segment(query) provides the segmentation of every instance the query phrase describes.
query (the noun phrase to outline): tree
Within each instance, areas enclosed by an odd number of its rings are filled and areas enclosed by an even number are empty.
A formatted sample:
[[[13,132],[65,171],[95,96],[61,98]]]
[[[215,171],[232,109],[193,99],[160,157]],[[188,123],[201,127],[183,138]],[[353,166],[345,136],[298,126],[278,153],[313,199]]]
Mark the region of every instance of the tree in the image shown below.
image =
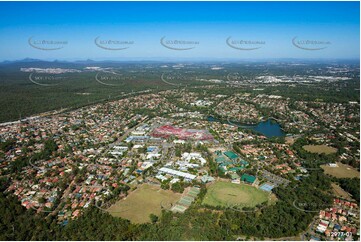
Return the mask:
[[[152,223],[156,223],[158,220],[158,216],[154,215],[155,214],[150,214],[149,216]]]
[[[161,188],[164,190],[168,190],[170,187],[169,183],[168,182],[164,182],[161,184]]]
[[[174,192],[183,193],[184,190],[184,186],[179,182],[175,182],[177,183],[172,184],[172,188],[171,188]]]
[[[38,200],[39,203],[45,203],[46,201],[47,200],[43,197],[40,197]]]
[[[359,178],[355,178],[342,178],[338,179],[338,181],[342,189],[343,189],[351,194],[358,204],[360,203],[360,182]]]

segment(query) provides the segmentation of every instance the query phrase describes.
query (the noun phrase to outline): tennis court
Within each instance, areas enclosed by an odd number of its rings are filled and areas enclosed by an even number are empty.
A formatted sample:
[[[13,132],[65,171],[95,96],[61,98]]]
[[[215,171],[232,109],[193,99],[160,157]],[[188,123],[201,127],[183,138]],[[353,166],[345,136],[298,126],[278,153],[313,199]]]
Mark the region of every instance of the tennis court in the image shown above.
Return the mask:
[[[264,184],[260,186],[260,189],[268,192],[271,192],[274,187],[274,185],[267,183]]]

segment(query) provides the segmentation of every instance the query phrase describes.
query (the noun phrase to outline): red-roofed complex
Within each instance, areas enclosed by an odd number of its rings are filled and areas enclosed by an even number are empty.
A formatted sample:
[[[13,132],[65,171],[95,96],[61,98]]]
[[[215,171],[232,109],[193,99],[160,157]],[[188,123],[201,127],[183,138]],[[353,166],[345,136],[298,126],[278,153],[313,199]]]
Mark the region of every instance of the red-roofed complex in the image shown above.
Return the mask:
[[[190,139],[197,140],[212,140],[213,136],[206,130],[188,129],[179,128],[169,125],[165,125],[158,128],[154,129],[151,135],[155,137],[158,137],[167,138],[171,136],[175,136],[179,139],[186,140]]]

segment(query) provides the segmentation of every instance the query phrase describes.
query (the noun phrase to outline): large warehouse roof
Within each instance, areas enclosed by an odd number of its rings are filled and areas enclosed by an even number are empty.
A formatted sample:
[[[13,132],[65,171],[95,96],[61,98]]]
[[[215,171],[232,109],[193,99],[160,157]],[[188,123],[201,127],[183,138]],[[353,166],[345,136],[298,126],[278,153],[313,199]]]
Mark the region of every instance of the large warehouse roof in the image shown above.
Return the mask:
[[[163,167],[159,169],[159,171],[169,174],[182,177],[193,180],[194,178],[195,180],[196,176],[191,174],[175,170],[164,167]]]

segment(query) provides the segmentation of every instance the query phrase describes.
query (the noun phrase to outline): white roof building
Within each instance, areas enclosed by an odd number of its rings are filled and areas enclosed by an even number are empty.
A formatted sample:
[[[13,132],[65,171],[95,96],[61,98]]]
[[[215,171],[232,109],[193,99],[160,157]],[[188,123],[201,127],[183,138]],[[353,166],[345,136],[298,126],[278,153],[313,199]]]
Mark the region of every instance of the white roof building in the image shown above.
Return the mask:
[[[192,180],[196,178],[196,175],[175,170],[163,167],[158,170],[161,172],[165,172],[163,173],[169,174],[171,175],[185,178],[189,180]]]
[[[162,155],[157,153],[158,154],[155,154],[151,153],[147,155],[146,159],[151,159],[155,157],[156,158],[158,158]]]
[[[157,175],[156,178],[162,181],[167,180],[167,178],[165,176],[161,175]]]
[[[182,154],[182,159],[188,162],[190,162],[191,159],[196,159],[200,161],[202,166],[205,164],[206,164],[206,160],[204,159],[200,153],[188,153],[186,152]]]

